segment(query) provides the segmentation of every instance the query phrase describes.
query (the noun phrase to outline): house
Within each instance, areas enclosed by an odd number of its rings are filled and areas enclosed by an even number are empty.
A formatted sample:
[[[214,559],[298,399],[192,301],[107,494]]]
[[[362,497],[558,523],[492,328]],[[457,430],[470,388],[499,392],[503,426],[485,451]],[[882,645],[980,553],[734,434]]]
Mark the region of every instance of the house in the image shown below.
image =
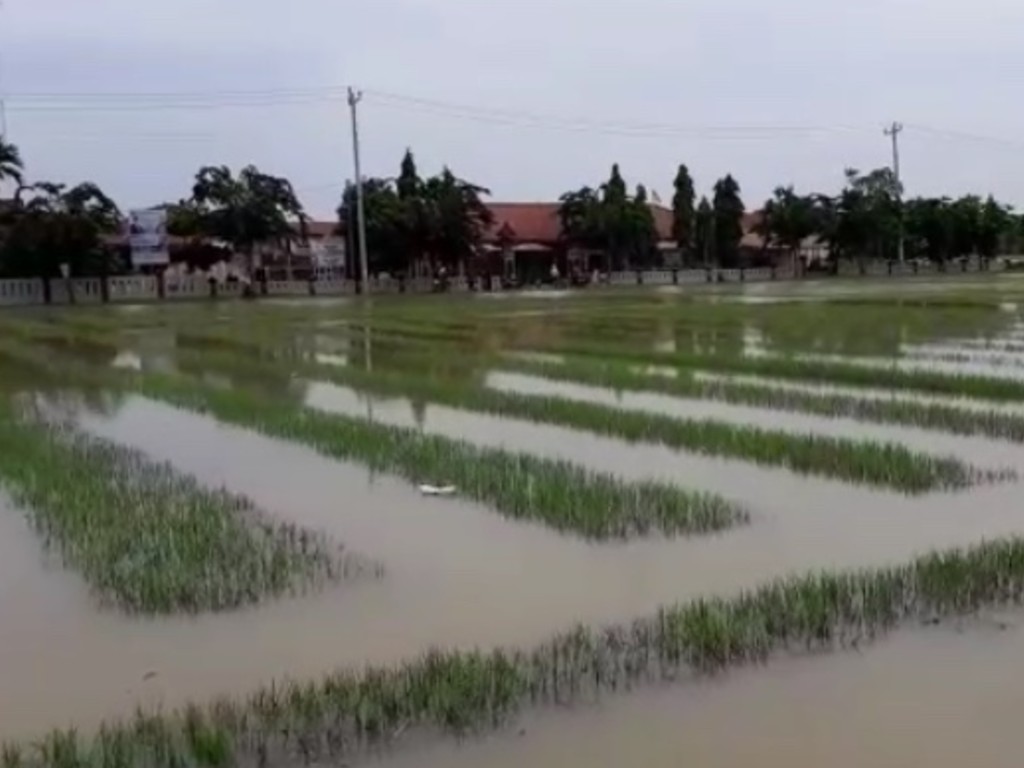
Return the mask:
[[[292,248],[292,255],[296,262],[304,260],[304,265],[313,269],[342,271],[345,269],[347,250],[347,237],[337,221],[317,221],[311,220],[306,222],[305,231],[305,238],[298,237]]]
[[[554,264],[563,275],[575,270],[588,274],[594,267],[603,266],[603,252],[572,246],[564,237],[559,214],[560,202],[501,202],[487,204],[493,216],[493,223],[485,234],[483,248],[489,270],[492,274],[515,275],[528,281],[542,279],[548,275]],[[667,263],[678,257],[678,249],[672,235],[672,210],[651,204],[658,237],[657,245]]]
[[[822,263],[828,260],[830,252],[828,242],[817,235],[810,235],[802,241],[796,252],[792,252],[776,243],[769,241],[759,232],[764,220],[764,211],[745,212],[743,219],[743,235],[740,245],[742,264],[754,266],[789,266],[795,271],[806,269],[809,265]]]

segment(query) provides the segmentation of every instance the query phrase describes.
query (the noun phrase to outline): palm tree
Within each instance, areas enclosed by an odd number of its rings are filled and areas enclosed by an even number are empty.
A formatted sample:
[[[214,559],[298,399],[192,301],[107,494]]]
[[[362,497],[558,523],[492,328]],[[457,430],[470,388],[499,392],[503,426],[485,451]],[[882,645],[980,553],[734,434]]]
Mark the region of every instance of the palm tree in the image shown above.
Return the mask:
[[[22,182],[22,177],[23,163],[18,148],[13,144],[6,142],[0,136],[0,183],[9,179],[20,185]]]

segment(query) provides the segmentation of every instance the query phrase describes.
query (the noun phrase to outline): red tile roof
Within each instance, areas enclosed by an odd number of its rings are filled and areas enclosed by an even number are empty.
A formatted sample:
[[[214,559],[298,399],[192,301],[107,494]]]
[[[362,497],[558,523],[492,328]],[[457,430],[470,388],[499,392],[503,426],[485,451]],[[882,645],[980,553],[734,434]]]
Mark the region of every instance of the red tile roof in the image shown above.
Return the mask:
[[[340,230],[338,221],[334,220],[328,221],[320,221],[310,220],[306,222],[306,232],[309,237],[318,238],[325,238],[334,236]]]
[[[487,206],[495,219],[484,238],[489,242],[496,242],[504,227],[514,241],[522,242],[556,243],[561,237],[561,224],[558,214],[560,206],[558,203],[489,203]]]
[[[557,243],[561,237],[561,223],[558,215],[560,203],[487,203],[494,217],[494,221],[485,237],[487,242],[496,242],[502,229],[507,227],[516,242]],[[670,209],[652,204],[650,207],[654,216],[656,229],[661,240],[671,240],[673,215]]]
[[[515,243],[525,243],[556,244],[561,238],[561,225],[558,213],[561,204],[554,202],[498,202],[486,204],[493,214],[494,220],[484,237],[485,242],[493,244],[498,242],[503,229],[510,234]],[[660,241],[670,241],[674,239],[672,234],[673,216],[671,209],[660,205],[650,204]],[[326,237],[335,233],[340,225],[334,221],[312,221],[307,224],[307,231],[311,237]],[[755,226],[763,218],[760,211],[744,213],[743,229],[746,236],[750,236]]]

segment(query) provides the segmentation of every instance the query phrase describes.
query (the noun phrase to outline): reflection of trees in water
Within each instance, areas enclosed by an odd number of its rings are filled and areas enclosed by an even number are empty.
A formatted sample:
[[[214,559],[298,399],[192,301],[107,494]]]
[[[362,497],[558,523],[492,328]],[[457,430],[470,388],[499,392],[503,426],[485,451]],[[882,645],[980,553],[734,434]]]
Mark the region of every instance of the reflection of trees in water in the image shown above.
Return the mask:
[[[108,418],[114,416],[122,408],[127,395],[122,392],[95,387],[79,387],[71,388],[53,382],[47,384],[38,383],[33,387],[13,391],[5,388],[5,391],[22,405],[42,418],[72,421],[87,413],[103,416]]]
[[[257,371],[252,366],[234,367],[229,361],[217,356],[212,355],[207,358],[200,356],[182,356],[178,361],[180,371],[184,374],[192,376],[214,387],[252,391],[294,405],[301,405],[305,396],[305,386],[290,373],[287,365],[273,366],[263,366]]]
[[[411,373],[428,377],[449,380],[468,385],[480,385],[484,382],[486,367],[486,357],[470,346],[432,345],[428,343],[416,344],[392,340],[373,340],[369,338],[354,339],[349,351],[348,362],[350,367],[363,372],[380,374],[391,373],[407,375]]]
[[[52,353],[92,365],[105,366],[115,359],[119,351],[117,344],[76,336],[67,336],[47,335],[34,338],[32,342]]]
[[[427,402],[420,398],[413,398],[411,401],[411,407],[417,427],[421,430],[424,428],[426,418]]]

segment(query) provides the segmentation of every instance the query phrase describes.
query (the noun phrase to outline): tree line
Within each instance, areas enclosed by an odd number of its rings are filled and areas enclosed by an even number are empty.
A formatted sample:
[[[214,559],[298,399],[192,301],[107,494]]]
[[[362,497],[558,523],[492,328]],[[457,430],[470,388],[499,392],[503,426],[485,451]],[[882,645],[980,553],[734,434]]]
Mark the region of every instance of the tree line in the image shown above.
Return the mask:
[[[61,277],[64,266],[73,277],[118,275],[131,271],[130,253],[122,238],[126,220],[116,204],[95,183],[85,182],[72,186],[46,181],[28,182],[23,160],[16,146],[0,141],[0,184],[11,183],[17,188],[9,200],[0,199],[0,277],[40,277],[49,279]],[[256,167],[246,167],[235,177],[228,168],[212,166],[199,169],[189,198],[159,206],[167,211],[167,232],[178,239],[175,258],[203,268],[239,253],[251,263],[259,247],[287,248],[293,239],[301,239],[307,218],[289,180],[260,172]]]
[[[671,236],[681,265],[735,267],[787,253],[797,258],[809,242],[822,246],[832,264],[841,259],[893,259],[900,255],[940,262],[970,255],[989,257],[1016,250],[1024,238],[1024,218],[990,196],[906,198],[891,170],[847,171],[839,194],[800,194],[791,186],[778,188],[752,219],[758,245],[743,247],[745,210],[739,183],[730,174],[715,182],[708,195],[700,195],[687,165],[679,165],[674,179],[671,211]],[[444,267],[452,271],[481,253],[484,240],[504,244],[485,199],[491,193],[484,187],[456,176],[447,166],[434,176],[420,176],[412,151],[405,151],[396,176],[363,179],[365,235],[371,273],[408,274],[418,263],[431,271]],[[0,183],[9,182],[17,188],[12,198],[0,201],[0,277],[23,276],[58,277],[65,263],[73,276],[112,275],[130,271],[129,253],[117,237],[123,230],[123,216],[114,201],[90,181],[71,186],[49,182],[28,183],[19,149],[0,140]],[[226,167],[210,166],[199,169],[189,197],[161,206],[167,210],[169,233],[177,238],[174,258],[202,267],[239,253],[252,265],[261,248],[284,252],[303,238],[309,220],[290,182],[250,166],[235,175]],[[565,192],[558,200],[557,215],[563,245],[592,253],[606,271],[663,266],[665,255],[657,246],[666,233],[658,231],[651,195],[642,183],[630,188],[616,164],[605,182]],[[338,206],[338,232],[347,235],[350,268],[358,269],[359,237],[355,186],[349,183]]]

